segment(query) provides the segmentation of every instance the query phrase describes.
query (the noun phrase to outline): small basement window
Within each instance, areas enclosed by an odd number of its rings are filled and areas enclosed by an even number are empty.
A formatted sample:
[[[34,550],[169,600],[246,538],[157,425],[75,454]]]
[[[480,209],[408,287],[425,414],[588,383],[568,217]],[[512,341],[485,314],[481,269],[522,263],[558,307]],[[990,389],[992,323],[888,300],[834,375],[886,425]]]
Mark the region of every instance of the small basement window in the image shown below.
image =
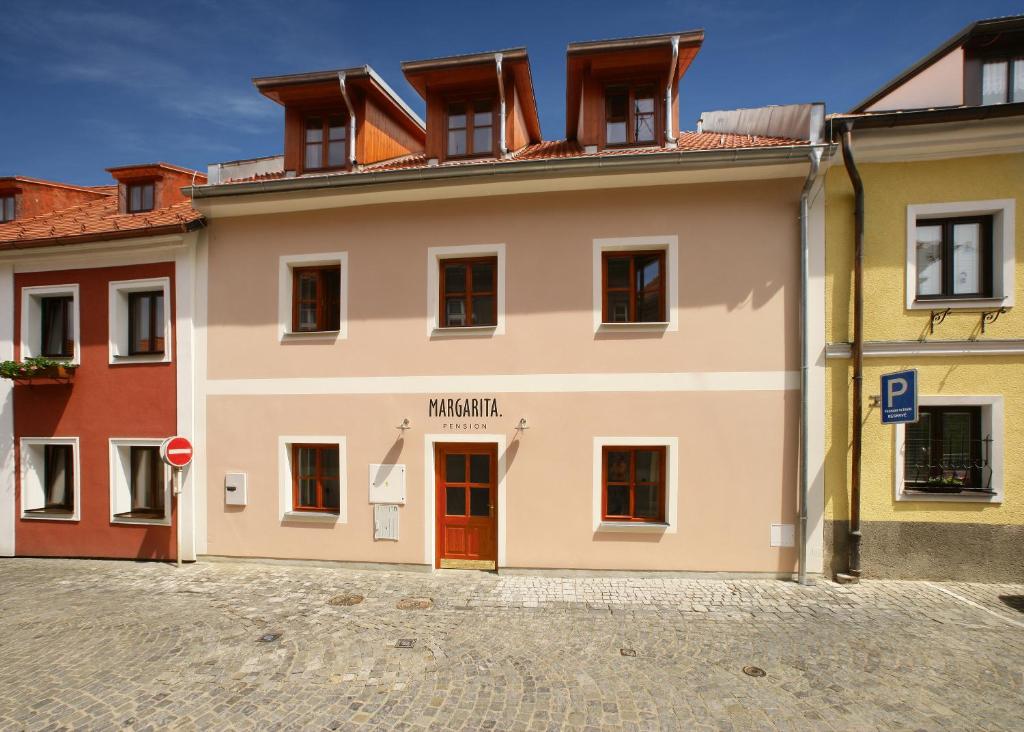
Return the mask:
[[[154,210],[154,183],[151,181],[143,183],[134,183],[126,185],[126,209],[127,213],[140,213]]]

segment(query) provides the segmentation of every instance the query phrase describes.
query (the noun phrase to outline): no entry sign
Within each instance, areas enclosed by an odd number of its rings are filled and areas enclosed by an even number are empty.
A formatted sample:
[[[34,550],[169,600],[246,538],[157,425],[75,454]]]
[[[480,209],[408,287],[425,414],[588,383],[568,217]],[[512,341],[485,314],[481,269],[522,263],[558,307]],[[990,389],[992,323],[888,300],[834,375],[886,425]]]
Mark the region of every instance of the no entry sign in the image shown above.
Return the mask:
[[[165,440],[161,446],[160,454],[164,462],[173,467],[180,468],[184,467],[191,462],[193,455],[193,447],[190,441],[186,438],[182,436],[174,436]]]

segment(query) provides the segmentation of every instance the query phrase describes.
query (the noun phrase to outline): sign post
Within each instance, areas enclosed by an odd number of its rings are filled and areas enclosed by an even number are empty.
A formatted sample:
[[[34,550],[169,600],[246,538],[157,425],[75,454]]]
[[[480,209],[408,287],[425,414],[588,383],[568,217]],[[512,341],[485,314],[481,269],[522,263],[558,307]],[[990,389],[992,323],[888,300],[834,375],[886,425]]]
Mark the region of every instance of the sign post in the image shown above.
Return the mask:
[[[881,424],[917,423],[918,419],[918,374],[916,368],[903,371],[881,375]]]
[[[191,462],[194,450],[190,441],[182,436],[174,436],[164,440],[159,451],[163,461],[173,469],[173,479],[172,490],[177,509],[176,532],[176,557],[177,567],[181,567],[182,514],[180,504],[180,495],[182,491],[181,478],[182,469]]]

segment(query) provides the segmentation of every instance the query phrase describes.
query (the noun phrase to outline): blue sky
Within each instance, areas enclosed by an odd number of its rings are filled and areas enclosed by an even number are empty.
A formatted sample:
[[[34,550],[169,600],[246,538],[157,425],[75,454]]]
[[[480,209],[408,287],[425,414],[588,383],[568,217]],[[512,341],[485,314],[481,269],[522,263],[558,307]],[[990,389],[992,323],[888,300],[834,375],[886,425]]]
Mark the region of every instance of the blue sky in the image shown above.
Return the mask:
[[[682,126],[690,130],[702,110],[814,101],[825,101],[830,112],[845,110],[974,19],[1024,12],[1021,0],[897,0],[843,3],[721,0],[578,0],[508,3],[456,0],[345,2],[326,0],[183,0],[155,2],[33,1],[5,3],[0,34],[0,175],[19,174],[83,184],[108,183],[107,167],[158,160],[205,169],[206,163],[280,153],[283,119],[281,108],[254,91],[251,77],[371,64],[421,115],[424,104],[400,74],[400,61],[526,45],[529,50],[544,136],[549,140],[564,137],[565,47],[568,42],[704,28],[705,44],[681,84]]]

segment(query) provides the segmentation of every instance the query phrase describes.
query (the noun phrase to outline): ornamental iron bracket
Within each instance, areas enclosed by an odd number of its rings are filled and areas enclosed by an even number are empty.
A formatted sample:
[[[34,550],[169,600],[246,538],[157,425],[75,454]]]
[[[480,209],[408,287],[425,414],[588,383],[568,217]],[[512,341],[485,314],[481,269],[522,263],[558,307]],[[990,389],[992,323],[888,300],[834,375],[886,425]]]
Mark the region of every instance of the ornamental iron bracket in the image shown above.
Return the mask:
[[[986,325],[989,325],[997,321],[1000,315],[1006,312],[1006,308],[1001,306],[998,310],[985,311],[981,313],[981,333],[985,335],[986,329]]]
[[[943,310],[932,310],[931,315],[929,329],[930,334],[934,334],[935,326],[941,324],[951,312],[951,308],[947,308]]]

